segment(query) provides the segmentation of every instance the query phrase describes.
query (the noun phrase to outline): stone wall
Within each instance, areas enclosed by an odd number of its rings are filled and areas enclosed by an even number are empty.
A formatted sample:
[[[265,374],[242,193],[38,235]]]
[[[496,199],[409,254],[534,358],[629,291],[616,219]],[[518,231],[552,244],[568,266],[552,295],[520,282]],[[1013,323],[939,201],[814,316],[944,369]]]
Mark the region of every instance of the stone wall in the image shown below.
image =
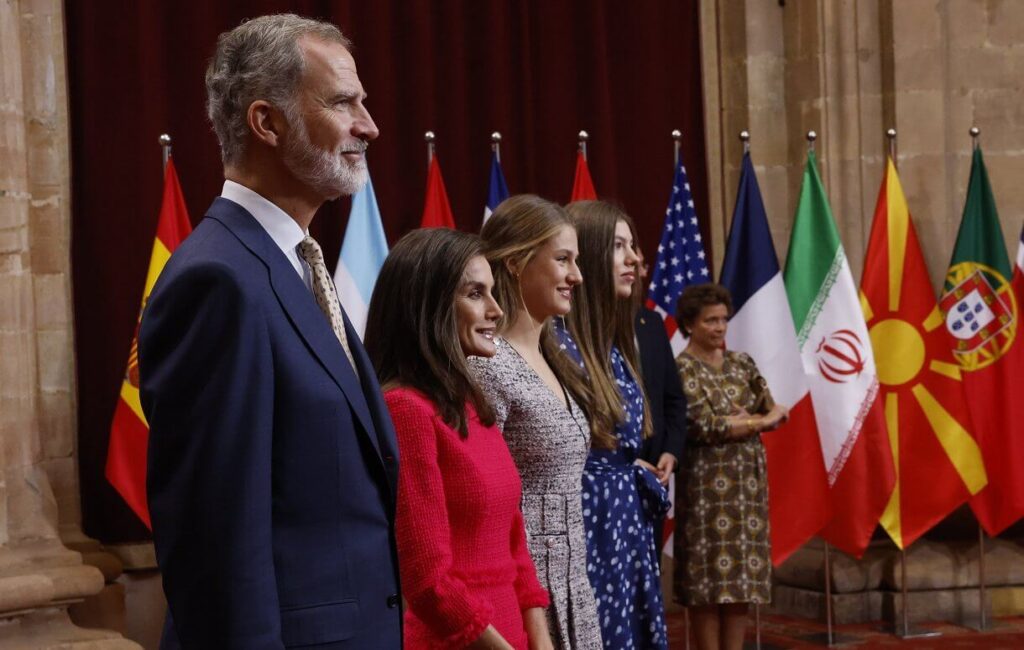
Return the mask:
[[[0,0],[0,271],[0,609],[0,646],[7,648],[137,648],[114,632],[81,629],[71,624],[66,608],[104,590],[104,571],[83,562],[83,554],[69,549],[67,543],[86,550],[95,546],[81,535],[75,451],[73,328],[70,306],[70,185],[62,3],[58,0]],[[120,571],[106,562],[107,574]]]
[[[761,0],[702,0],[704,75],[715,260],[721,260],[743,153],[736,134],[744,128],[752,132],[752,151],[780,261],[785,258],[806,152],[805,132],[818,131],[817,152],[823,178],[855,278],[859,279],[887,148],[885,129],[897,129],[897,164],[933,282],[937,289],[946,271],[961,218],[972,148],[968,128],[978,126],[1009,252],[1013,257],[1024,216],[1024,125],[1024,3],[1009,0],[790,0],[781,3]]]

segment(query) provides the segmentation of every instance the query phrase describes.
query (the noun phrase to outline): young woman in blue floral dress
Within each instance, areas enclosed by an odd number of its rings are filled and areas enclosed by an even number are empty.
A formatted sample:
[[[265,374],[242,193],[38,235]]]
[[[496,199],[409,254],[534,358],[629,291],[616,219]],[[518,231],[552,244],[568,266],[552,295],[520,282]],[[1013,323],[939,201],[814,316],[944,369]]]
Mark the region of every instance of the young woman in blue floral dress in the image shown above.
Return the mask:
[[[604,648],[611,650],[667,648],[668,642],[653,526],[669,508],[667,495],[654,467],[639,458],[643,438],[650,435],[651,421],[640,379],[631,296],[637,288],[637,261],[631,219],[617,207],[601,201],[572,202],[567,207],[577,231],[579,246],[578,262],[585,281],[577,291],[573,309],[556,328],[566,352],[580,364],[590,379],[595,402],[591,419],[591,448],[583,476],[583,510],[587,544],[587,571],[596,595]]]

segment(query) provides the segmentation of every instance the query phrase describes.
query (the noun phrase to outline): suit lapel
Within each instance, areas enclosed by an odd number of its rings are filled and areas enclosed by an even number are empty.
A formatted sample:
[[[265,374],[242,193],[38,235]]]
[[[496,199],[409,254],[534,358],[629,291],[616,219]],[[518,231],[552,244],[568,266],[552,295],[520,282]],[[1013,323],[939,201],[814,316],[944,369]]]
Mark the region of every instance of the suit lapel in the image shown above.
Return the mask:
[[[314,354],[342,391],[379,457],[381,449],[373,419],[359,382],[327,318],[320,309],[311,293],[278,247],[253,217],[236,203],[217,197],[207,214],[223,224],[236,235],[245,246],[265,263],[269,270],[272,288],[292,323]],[[346,330],[350,341],[356,336],[346,318]],[[373,372],[367,360],[363,365],[362,372]],[[363,351],[362,358],[367,359]]]

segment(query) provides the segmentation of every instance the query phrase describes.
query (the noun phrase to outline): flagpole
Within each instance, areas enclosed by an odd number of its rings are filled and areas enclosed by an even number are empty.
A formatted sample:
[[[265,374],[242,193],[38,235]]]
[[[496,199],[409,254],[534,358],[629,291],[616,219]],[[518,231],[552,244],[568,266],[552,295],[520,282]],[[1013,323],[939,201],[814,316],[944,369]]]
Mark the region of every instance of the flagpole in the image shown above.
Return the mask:
[[[497,162],[500,164],[501,160],[500,145],[502,139],[502,135],[498,131],[494,131],[491,135],[491,143],[492,152],[495,154]]]
[[[171,154],[171,138],[167,133],[159,135],[158,141],[162,149],[162,164],[163,170],[165,173]]]
[[[677,168],[680,163],[681,159],[681,146],[682,134],[680,130],[675,129],[670,133],[673,140],[674,154],[674,163]]]
[[[905,548],[900,547],[901,583],[900,597],[901,601],[901,611],[900,615],[902,631],[897,633],[895,619],[893,626],[894,633],[901,638],[915,638],[941,636],[941,632],[911,627],[909,620],[909,601],[907,581],[907,560]],[[886,136],[888,140],[888,151],[894,167],[898,169],[897,158],[897,132],[893,127],[886,130]]]
[[[427,158],[428,168],[433,159],[435,148],[435,140],[436,138],[434,132],[427,130],[424,135],[424,139],[427,145]]]
[[[582,153],[584,161],[588,160],[587,145],[589,139],[589,135],[586,130],[581,130],[578,134],[578,150]]]
[[[817,133],[813,130],[807,131],[806,137],[808,144],[808,150],[811,154],[815,152],[815,142],[817,138]]]
[[[979,617],[976,631],[982,632],[989,629],[985,606],[986,596],[985,549],[985,532],[979,520],[978,525],[978,550],[979,584],[978,588],[979,600]],[[969,130],[969,134],[972,140],[972,151],[976,151],[980,146],[980,129],[973,125]],[[974,627],[971,624],[966,627]]]
[[[757,650],[761,650],[761,631],[760,603],[754,603],[755,623],[755,646]],[[743,148],[743,154],[746,155],[750,152],[750,133],[746,130],[742,130],[739,135]],[[679,143],[677,139],[677,163],[679,152]]]

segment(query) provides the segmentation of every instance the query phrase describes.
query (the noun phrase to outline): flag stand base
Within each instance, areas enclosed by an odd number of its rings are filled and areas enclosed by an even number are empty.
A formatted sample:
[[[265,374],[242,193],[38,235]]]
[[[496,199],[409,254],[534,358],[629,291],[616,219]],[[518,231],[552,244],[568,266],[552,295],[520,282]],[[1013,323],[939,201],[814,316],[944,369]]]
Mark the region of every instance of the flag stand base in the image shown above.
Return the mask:
[[[890,625],[879,627],[880,631],[890,634],[902,639],[930,638],[942,636],[942,633],[938,631],[914,626]]]
[[[810,645],[829,647],[853,647],[864,642],[863,638],[833,632],[831,635],[827,632],[820,632],[799,637],[801,642]]]

